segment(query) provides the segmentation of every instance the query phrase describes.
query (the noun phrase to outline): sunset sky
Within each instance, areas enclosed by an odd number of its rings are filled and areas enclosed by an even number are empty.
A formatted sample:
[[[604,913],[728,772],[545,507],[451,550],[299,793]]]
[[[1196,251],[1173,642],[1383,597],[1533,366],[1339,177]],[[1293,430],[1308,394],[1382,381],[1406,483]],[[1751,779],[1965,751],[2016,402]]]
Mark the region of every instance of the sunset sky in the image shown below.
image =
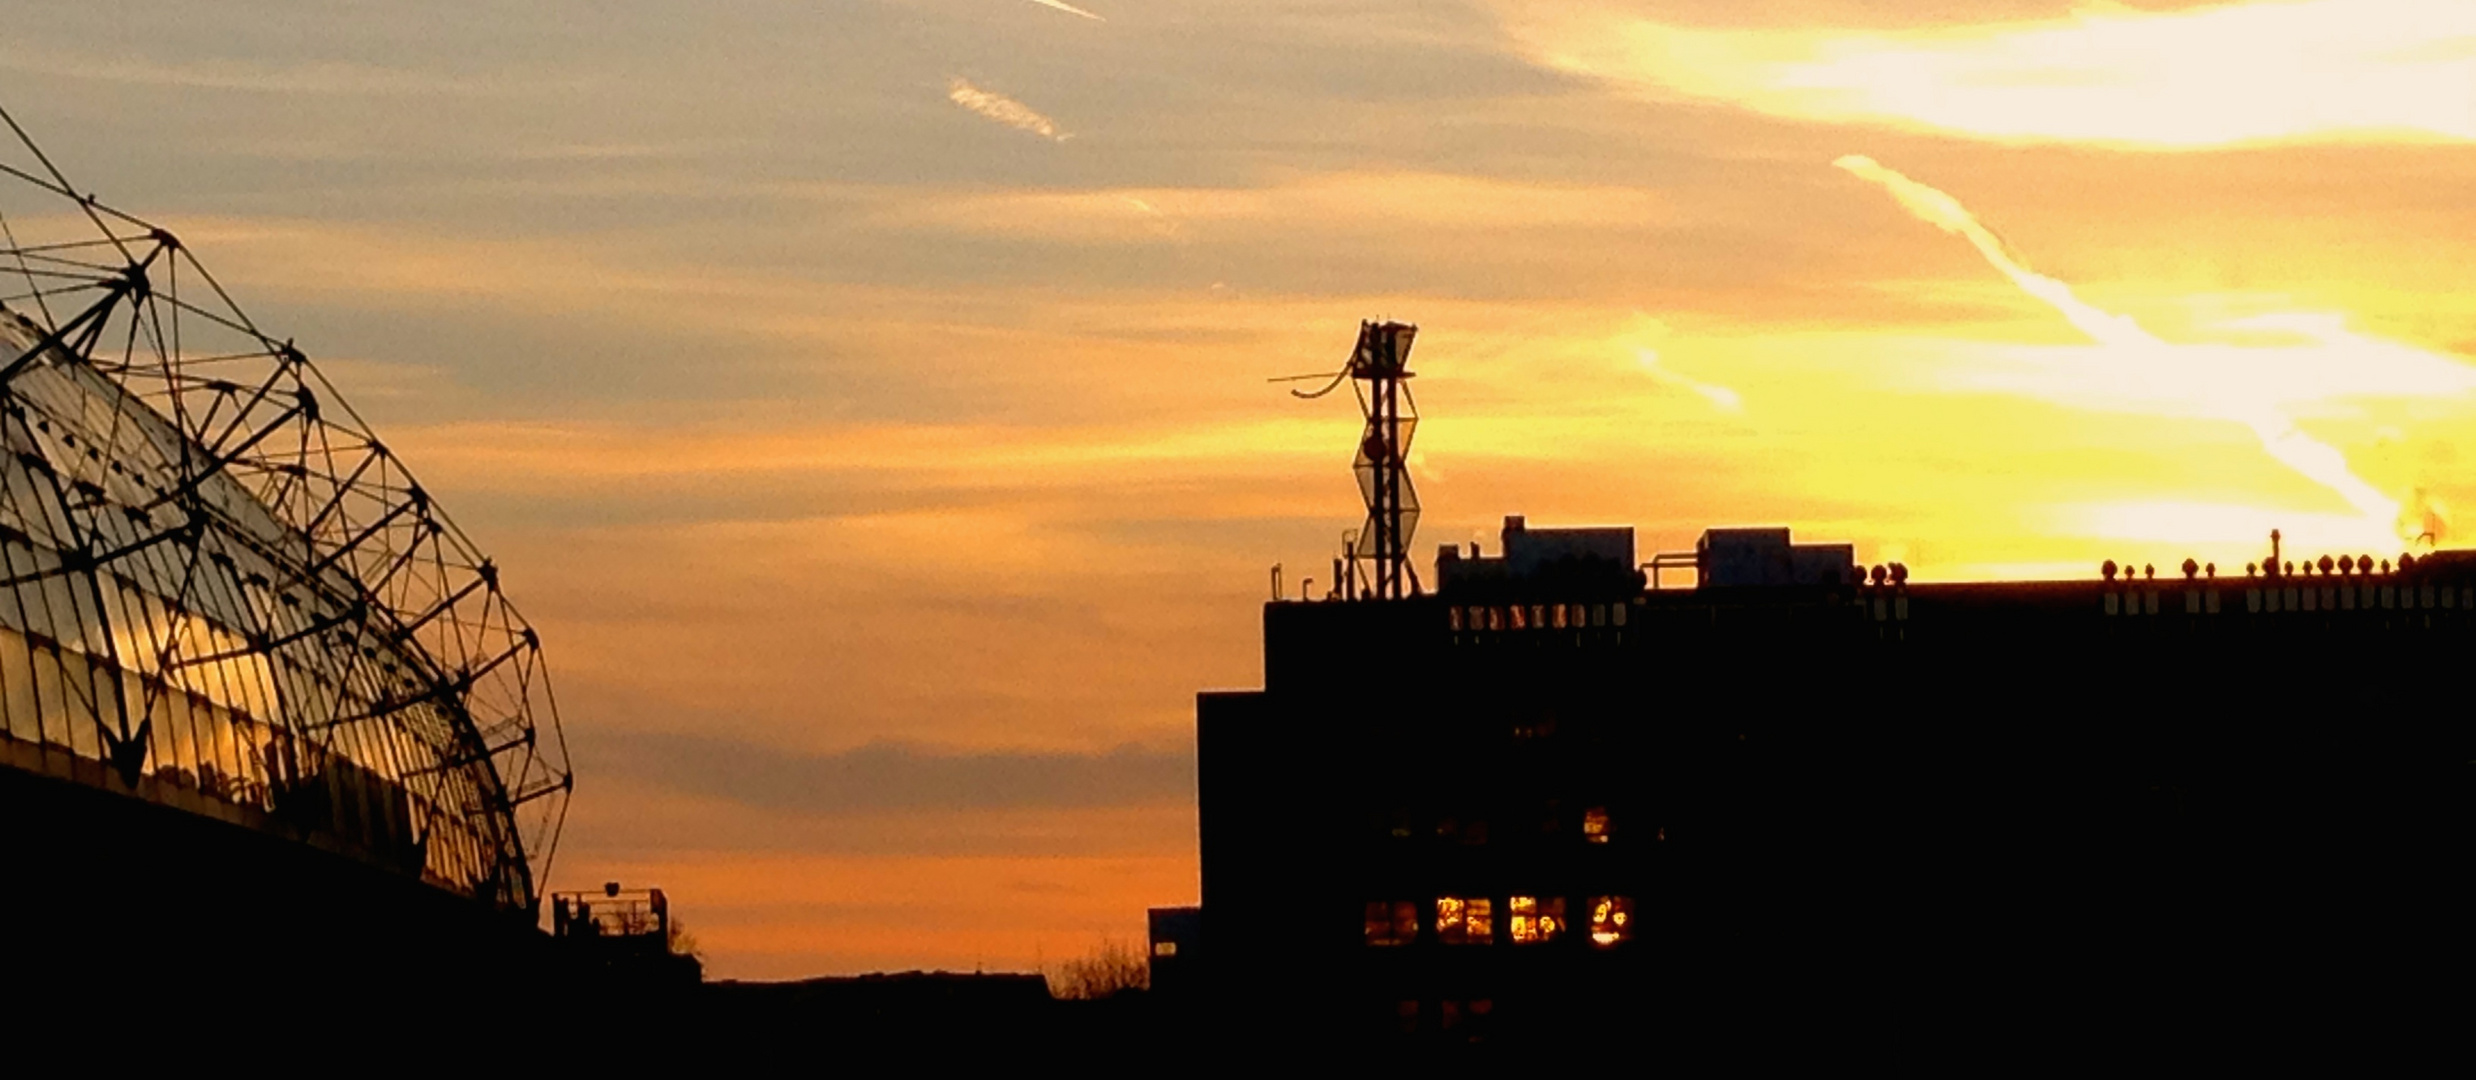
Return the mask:
[[[2462,0],[2078,3],[2067,0],[1258,0],[865,0],[174,4],[98,1],[15,10],[0,41],[0,98],[82,188],[176,230],[258,319],[314,356],[484,548],[546,641],[579,780],[555,887],[620,880],[669,888],[718,977],[763,978],[920,967],[1022,969],[1141,935],[1144,907],[1195,902],[1192,693],[1258,683],[1257,625],[1271,564],[1316,578],[1361,512],[1348,469],[1359,419],[1344,398],[1296,402],[1266,378],[1337,367],[1365,317],[1417,322],[1419,550],[1483,539],[1511,512],[1545,524],[1635,523],[1644,551],[1686,548],[1707,524],[1782,523],[1932,579],[2093,575],[2100,561],[2240,567],[2281,527],[2292,551],[2395,555],[2476,494],[2476,221],[2476,5]]]

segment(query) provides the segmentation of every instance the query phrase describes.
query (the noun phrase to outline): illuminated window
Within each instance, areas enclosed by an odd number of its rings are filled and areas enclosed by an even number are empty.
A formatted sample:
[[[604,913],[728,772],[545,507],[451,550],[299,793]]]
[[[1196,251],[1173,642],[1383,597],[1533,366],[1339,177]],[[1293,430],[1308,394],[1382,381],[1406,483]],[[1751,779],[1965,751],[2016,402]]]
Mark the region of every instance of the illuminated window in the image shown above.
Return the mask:
[[[1561,897],[1542,898],[1526,896],[1514,896],[1509,899],[1510,933],[1514,944],[1537,944],[1559,940],[1566,929],[1565,902]]]
[[[1177,945],[1175,941],[1160,941],[1153,944],[1153,955],[1157,957],[1175,957],[1177,950]]]
[[[1593,945],[1603,948],[1611,947],[1631,939],[1633,927],[1633,905],[1630,897],[1614,896],[1591,897],[1590,934]]]
[[[1438,940],[1446,944],[1488,944],[1493,942],[1492,901],[1487,898],[1442,897],[1436,901],[1437,914],[1436,929]]]
[[[1408,901],[1369,901],[1365,907],[1365,932],[1367,945],[1376,946],[1395,946],[1408,945],[1415,941],[1418,931],[1418,909],[1415,903]]]
[[[1593,807],[1586,810],[1583,817],[1583,833],[1587,843],[1608,843],[1611,834],[1610,821],[1607,810],[1603,807]]]

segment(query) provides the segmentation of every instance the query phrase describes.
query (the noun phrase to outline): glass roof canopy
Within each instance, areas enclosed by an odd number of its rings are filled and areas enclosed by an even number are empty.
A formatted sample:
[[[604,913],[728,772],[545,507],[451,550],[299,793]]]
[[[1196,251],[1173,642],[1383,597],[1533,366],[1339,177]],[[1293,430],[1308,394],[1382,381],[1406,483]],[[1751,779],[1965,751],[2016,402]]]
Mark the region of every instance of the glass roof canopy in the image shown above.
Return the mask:
[[[537,636],[500,592],[497,572],[299,350],[256,327],[172,234],[78,194],[3,111],[0,115],[0,350],[0,765],[44,771],[298,839],[515,912],[534,910],[572,785]]]

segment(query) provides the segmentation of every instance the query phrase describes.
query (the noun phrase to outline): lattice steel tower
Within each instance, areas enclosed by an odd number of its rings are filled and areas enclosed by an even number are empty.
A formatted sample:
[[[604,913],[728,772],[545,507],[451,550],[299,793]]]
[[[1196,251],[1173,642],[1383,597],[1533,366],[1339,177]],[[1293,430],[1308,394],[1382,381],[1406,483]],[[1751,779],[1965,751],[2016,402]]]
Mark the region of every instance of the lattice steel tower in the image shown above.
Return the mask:
[[[1335,586],[1347,598],[1391,599],[1416,594],[1421,588],[1409,557],[1409,547],[1421,509],[1408,469],[1407,456],[1419,417],[1407,381],[1415,375],[1405,366],[1417,331],[1415,324],[1363,322],[1350,362],[1327,386],[1312,392],[1292,391],[1300,398],[1320,398],[1348,380],[1353,385],[1366,423],[1353,466],[1367,512],[1366,523],[1348,542],[1348,571]]]

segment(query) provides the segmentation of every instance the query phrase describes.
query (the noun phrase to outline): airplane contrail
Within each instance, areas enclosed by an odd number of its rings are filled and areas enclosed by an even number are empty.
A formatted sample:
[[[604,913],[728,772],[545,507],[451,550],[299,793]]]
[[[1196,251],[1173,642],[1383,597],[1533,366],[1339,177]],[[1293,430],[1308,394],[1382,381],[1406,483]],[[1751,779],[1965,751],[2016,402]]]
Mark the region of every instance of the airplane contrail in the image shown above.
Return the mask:
[[[949,99],[961,107],[990,120],[1058,142],[1066,141],[1071,135],[1061,130],[1052,119],[1003,94],[978,88],[961,77],[951,77]]]
[[[1658,382],[1676,386],[1698,395],[1719,411],[1731,414],[1740,414],[1745,410],[1741,394],[1731,388],[1694,379],[1664,366],[1657,351],[1647,348],[1636,348],[1636,357],[1641,366]]]
[[[1990,263],[2025,292],[2051,306],[2100,346],[2140,354],[2143,360],[2161,364],[2175,363],[2177,346],[2151,334],[2131,318],[2100,309],[2081,300],[2066,283],[2031,271],[2022,258],[1951,195],[1917,182],[1862,155],[1848,155],[1833,162],[1835,166],[1883,187],[1906,209],[1920,219],[1968,240]],[[2304,433],[2280,410],[2268,402],[2233,395],[2212,404],[2219,416],[2249,426],[2267,454],[2297,473],[2335,492],[2362,514],[2396,530],[2402,505],[2356,475],[2341,451]]]
[[[1102,16],[1059,0],[1029,0],[1033,3],[1096,21],[1107,21]]]

